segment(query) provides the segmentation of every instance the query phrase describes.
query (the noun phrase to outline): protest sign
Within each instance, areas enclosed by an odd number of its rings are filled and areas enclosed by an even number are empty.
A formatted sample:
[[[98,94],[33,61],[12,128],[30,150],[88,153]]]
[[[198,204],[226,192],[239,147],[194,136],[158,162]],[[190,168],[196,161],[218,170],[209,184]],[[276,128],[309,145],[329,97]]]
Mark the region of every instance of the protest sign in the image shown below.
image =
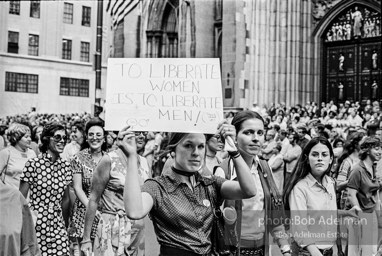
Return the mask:
[[[219,59],[194,58],[190,59],[174,58],[140,58],[136,59],[128,58],[109,58],[108,63],[106,92],[105,115],[106,130],[119,130],[127,125],[131,126],[132,130],[139,131],[191,132],[208,133],[215,133],[218,123],[224,119]]]

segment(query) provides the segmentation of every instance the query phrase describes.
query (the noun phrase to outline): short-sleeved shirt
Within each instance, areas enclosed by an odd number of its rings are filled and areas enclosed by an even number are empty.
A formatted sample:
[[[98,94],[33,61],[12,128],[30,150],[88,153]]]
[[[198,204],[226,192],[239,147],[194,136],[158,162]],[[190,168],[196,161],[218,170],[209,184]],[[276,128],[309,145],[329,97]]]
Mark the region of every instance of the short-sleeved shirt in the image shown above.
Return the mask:
[[[36,153],[32,150],[28,148],[26,152],[22,152],[18,150],[13,146],[10,146],[0,151],[0,171],[5,168],[5,183],[9,184],[15,188],[19,190],[20,181],[20,177],[23,171],[23,169],[27,160],[36,157]]]
[[[28,160],[25,165],[23,172],[21,176],[21,181],[29,183],[30,189],[30,208],[37,213],[36,227],[35,228],[38,242],[43,255],[69,255],[69,244],[67,232],[62,213],[62,202],[66,188],[72,180],[72,175],[70,163],[59,157],[54,163],[52,156],[44,152],[41,156]]]
[[[211,248],[211,243],[210,236],[212,227],[213,215],[212,210],[213,204],[209,200],[214,200],[218,205],[222,205],[222,198],[220,192],[221,186],[226,180],[223,178],[215,176],[203,177],[198,173],[195,174],[195,178],[196,184],[193,191],[176,175],[171,171],[156,178],[147,180],[142,187],[142,191],[150,194],[153,199],[153,206],[150,215],[154,225],[159,244],[195,252],[199,254],[205,254],[209,252]],[[209,198],[207,186],[212,186],[210,190],[212,193]]]
[[[361,161],[356,165],[355,165],[353,170],[350,175],[348,184],[348,188],[351,188],[357,190],[357,196],[358,202],[362,210],[369,213],[374,211],[376,204],[377,200],[376,196],[379,188],[379,184],[376,178],[373,178],[369,171],[367,171],[366,167],[363,161]]]
[[[296,243],[301,247],[304,247],[314,243],[320,249],[325,249],[333,246],[336,242],[337,226],[330,221],[337,220],[337,209],[336,200],[335,183],[333,179],[326,175],[322,178],[322,184],[317,181],[311,174],[309,174],[297,183],[292,190],[289,196],[290,207],[290,211],[291,234]]]

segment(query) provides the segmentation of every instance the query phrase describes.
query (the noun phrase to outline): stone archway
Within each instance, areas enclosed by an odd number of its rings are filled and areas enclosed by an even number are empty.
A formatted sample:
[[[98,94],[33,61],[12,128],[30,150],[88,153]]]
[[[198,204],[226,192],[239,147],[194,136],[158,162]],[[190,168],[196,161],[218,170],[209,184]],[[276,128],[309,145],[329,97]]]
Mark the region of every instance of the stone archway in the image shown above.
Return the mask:
[[[312,34],[312,45],[313,59],[313,63],[311,71],[313,75],[312,82],[314,90],[316,96],[315,100],[319,102],[322,98],[322,94],[323,90],[322,86],[323,84],[323,68],[324,50],[324,46],[323,37],[325,32],[328,28],[334,19],[342,12],[346,9],[352,7],[350,6],[359,5],[366,6],[380,13],[381,5],[379,1],[371,0],[349,0],[347,1],[339,1],[336,5],[326,12],[326,13],[317,24]]]

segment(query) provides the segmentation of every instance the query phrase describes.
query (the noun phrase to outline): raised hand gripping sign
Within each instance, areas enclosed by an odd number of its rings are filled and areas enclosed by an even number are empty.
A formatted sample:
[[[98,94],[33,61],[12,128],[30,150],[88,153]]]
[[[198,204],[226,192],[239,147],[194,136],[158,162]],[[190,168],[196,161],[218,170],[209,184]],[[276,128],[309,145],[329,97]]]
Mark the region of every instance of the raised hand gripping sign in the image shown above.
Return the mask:
[[[215,133],[219,122],[223,119],[223,105],[219,59],[206,58],[161,58],[157,59],[151,58],[109,58],[108,63],[105,110],[106,130],[119,130],[127,125],[131,126],[132,130],[178,132]]]

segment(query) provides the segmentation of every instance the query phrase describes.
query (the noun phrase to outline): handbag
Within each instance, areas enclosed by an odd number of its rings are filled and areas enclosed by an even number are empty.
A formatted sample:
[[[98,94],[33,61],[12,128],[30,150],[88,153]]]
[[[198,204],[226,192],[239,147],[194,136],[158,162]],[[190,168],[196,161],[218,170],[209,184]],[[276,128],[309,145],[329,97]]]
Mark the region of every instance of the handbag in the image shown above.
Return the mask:
[[[234,255],[229,245],[226,245],[225,240],[225,227],[224,218],[222,212],[220,208],[212,197],[212,193],[211,188],[213,186],[206,186],[206,193],[211,204],[213,213],[213,219],[211,235],[211,255],[216,256],[229,256]]]

